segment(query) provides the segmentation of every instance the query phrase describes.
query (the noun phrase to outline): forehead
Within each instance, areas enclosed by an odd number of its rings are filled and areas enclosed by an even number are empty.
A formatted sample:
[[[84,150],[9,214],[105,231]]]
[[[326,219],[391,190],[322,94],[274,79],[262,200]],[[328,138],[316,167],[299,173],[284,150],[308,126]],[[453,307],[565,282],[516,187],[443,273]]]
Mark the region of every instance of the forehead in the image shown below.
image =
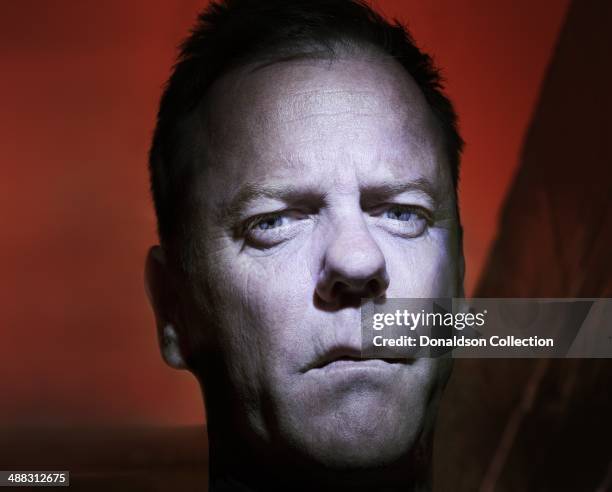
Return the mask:
[[[354,176],[358,181],[374,178],[399,180],[424,177],[432,181],[447,181],[449,177],[441,131],[421,91],[408,73],[395,61],[378,55],[359,57],[342,57],[334,59],[300,59],[264,65],[250,64],[234,70],[220,79],[213,85],[199,114],[206,168],[205,174],[208,182],[222,179],[227,193],[240,187],[241,183],[275,180],[279,183],[298,180],[311,182],[328,181],[334,175]]]

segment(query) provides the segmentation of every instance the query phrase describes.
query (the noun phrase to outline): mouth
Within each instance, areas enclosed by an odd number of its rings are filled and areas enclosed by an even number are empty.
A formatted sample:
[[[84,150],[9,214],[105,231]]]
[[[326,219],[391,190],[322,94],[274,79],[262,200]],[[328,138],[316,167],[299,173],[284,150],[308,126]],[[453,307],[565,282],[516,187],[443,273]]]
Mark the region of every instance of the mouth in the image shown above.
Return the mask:
[[[367,369],[382,369],[391,365],[408,363],[408,359],[396,358],[363,358],[360,350],[350,347],[338,347],[327,352],[322,356],[306,367],[302,372],[307,372],[313,370],[325,371],[340,370]]]

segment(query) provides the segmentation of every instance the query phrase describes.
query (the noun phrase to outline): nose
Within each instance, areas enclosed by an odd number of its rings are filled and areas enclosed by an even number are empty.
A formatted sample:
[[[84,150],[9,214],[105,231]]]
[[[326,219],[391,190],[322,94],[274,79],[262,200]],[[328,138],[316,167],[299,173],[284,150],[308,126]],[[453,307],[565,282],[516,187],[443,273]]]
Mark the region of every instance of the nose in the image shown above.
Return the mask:
[[[326,303],[333,304],[353,302],[362,298],[375,298],[384,294],[389,285],[389,277],[387,271],[385,258],[381,250],[370,233],[364,221],[360,219],[345,223],[341,226],[334,228],[332,237],[325,250],[322,265],[316,285],[316,292],[319,298]]]

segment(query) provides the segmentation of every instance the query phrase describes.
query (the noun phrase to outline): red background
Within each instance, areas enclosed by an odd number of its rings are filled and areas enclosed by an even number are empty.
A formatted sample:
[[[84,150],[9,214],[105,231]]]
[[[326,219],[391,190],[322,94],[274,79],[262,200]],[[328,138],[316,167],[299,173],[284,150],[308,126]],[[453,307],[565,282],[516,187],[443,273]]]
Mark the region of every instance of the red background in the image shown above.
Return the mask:
[[[155,222],[149,196],[146,158],[162,84],[168,76],[178,42],[183,38],[203,3],[192,1],[37,1],[5,2],[0,20],[1,93],[0,144],[2,151],[0,281],[0,419],[3,426],[42,424],[102,423],[180,424],[202,422],[203,410],[195,380],[186,374],[165,368],[158,353],[153,321],[144,293],[142,272],[146,248],[155,241]],[[461,203],[465,232],[468,294],[473,291],[496,231],[498,212],[519,160],[520,149],[568,4],[568,0],[458,1],[381,0],[378,4],[387,16],[400,18],[408,24],[419,44],[435,56],[447,79],[448,92],[456,103],[467,145],[463,161]]]

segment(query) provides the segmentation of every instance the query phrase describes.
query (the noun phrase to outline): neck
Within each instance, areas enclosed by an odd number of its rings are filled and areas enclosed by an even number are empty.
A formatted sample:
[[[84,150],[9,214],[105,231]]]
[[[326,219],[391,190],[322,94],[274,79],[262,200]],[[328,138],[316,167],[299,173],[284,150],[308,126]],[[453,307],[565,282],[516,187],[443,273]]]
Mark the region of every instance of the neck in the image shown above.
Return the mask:
[[[282,452],[261,449],[253,453],[249,445],[233,437],[218,435],[213,431],[210,436],[209,455],[209,491],[214,492],[255,492],[273,490],[293,490],[297,491],[326,490],[332,488],[336,490],[401,492],[428,492],[432,491],[431,438],[422,439],[416,450],[394,463],[369,468],[349,469],[331,469],[294,456],[289,452]]]
[[[289,490],[301,492],[316,490],[358,491],[366,492],[371,491],[398,492],[432,492],[431,481],[424,482],[405,481],[403,485],[397,484],[389,486],[381,483],[358,484],[349,482],[341,483],[331,480],[311,480],[305,481],[303,476],[296,474],[292,480],[273,481],[255,481],[241,477],[236,477],[228,473],[223,475],[210,475],[209,492],[256,492],[274,490]]]

